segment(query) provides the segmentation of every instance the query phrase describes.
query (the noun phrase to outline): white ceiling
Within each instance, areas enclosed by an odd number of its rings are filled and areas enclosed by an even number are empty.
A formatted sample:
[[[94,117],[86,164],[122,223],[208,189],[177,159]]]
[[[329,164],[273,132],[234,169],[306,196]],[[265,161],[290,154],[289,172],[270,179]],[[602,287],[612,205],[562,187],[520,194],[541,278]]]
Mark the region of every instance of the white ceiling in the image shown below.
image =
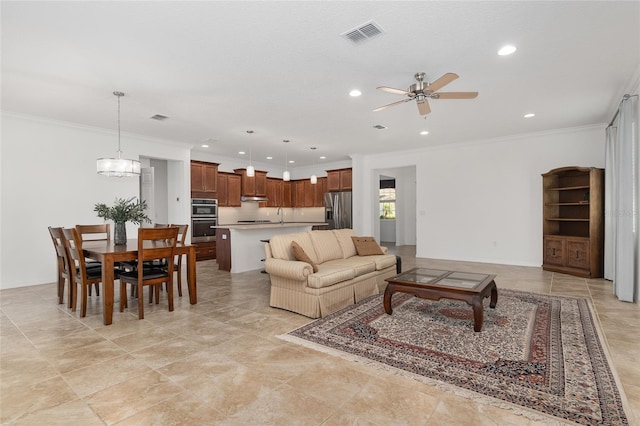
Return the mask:
[[[299,165],[312,163],[312,146],[316,146],[315,157],[326,155],[326,161],[345,160],[349,154],[385,152],[608,122],[624,92],[637,79],[640,61],[640,1],[398,2],[383,1],[371,2],[241,2],[22,2],[2,1],[2,110],[111,129],[117,129],[117,102],[113,90],[126,92],[121,101],[121,132],[177,141],[201,150],[198,145],[211,138],[209,153],[238,158],[238,150],[251,150],[254,162],[271,154],[279,164],[285,153]],[[461,76],[442,91],[479,91],[474,100],[431,100],[432,113],[421,118],[413,101],[375,113],[371,109],[403,98],[376,90],[381,85],[407,89],[418,71],[426,72],[429,82],[450,71]],[[339,35],[343,33],[373,19],[386,33],[356,46]],[[500,57],[496,51],[506,43],[518,46],[515,55]],[[363,91],[360,98],[347,96],[353,87]],[[149,119],[156,113],[170,117],[162,122]],[[535,112],[536,118],[523,119],[527,112]],[[387,126],[385,131],[372,128],[376,124]],[[425,128],[429,136],[418,135]],[[292,141],[285,148],[283,138]]]

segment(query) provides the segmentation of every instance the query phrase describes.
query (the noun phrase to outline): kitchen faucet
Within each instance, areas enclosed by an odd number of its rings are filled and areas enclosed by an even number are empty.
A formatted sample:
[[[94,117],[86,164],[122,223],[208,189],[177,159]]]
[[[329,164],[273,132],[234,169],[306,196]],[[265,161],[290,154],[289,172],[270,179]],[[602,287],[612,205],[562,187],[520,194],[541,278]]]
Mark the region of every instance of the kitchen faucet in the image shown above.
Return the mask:
[[[280,224],[283,224],[283,219],[284,213],[282,209],[282,207],[278,207],[276,213],[279,217],[280,215]],[[282,216],[281,214],[282,212]]]

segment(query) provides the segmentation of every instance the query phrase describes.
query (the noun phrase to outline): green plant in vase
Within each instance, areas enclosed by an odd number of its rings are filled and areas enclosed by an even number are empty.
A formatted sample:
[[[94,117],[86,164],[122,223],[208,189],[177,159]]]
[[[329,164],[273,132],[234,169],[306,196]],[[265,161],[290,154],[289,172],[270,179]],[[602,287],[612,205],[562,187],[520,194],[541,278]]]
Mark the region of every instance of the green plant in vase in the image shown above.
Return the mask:
[[[144,211],[148,208],[145,200],[141,201],[135,197],[127,199],[117,198],[112,206],[108,206],[103,203],[97,203],[94,208],[94,211],[97,212],[97,216],[106,220],[111,220],[115,223],[114,238],[114,244],[119,245],[126,244],[127,240],[126,231],[126,222],[131,222],[140,225],[144,222],[150,223],[151,221]]]

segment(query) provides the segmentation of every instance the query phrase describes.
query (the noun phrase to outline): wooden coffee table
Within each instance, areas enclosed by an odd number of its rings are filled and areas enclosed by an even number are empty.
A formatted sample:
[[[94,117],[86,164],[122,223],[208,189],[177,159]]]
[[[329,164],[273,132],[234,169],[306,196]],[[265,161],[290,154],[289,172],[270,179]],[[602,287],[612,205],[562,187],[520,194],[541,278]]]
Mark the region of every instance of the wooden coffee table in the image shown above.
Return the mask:
[[[386,313],[392,315],[391,298],[394,293],[399,292],[412,294],[424,299],[437,300],[444,298],[464,301],[472,306],[474,315],[474,332],[480,332],[483,324],[483,306],[482,299],[491,296],[490,307],[495,308],[498,297],[497,288],[494,280],[496,275],[491,275],[420,268],[415,268],[386,280],[388,284],[384,294],[383,305]]]

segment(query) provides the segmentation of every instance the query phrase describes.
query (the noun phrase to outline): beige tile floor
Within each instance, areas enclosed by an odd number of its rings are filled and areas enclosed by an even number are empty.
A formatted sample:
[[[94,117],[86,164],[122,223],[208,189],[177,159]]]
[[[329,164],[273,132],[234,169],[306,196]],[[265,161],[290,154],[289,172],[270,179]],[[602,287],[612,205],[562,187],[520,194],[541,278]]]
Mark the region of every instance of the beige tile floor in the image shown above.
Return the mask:
[[[175,312],[169,314],[164,297],[159,305],[145,305],[145,320],[138,320],[135,302],[123,313],[115,312],[113,325],[103,327],[101,297],[92,296],[85,319],[57,304],[54,283],[0,291],[0,423],[15,425],[170,425],[179,424],[198,425],[221,424],[244,425],[396,425],[540,424],[506,410],[478,403],[371,367],[333,357],[283,341],[275,337],[311,321],[307,317],[268,307],[269,277],[256,271],[239,274],[219,273],[215,261],[198,262],[198,305],[189,305],[188,297],[176,298]],[[498,287],[589,297],[593,302],[629,403],[633,425],[640,414],[640,306],[616,301],[610,282],[599,279],[590,280],[543,271],[538,268],[417,259],[414,246],[390,247],[403,257],[403,270],[419,266],[496,274]]]

